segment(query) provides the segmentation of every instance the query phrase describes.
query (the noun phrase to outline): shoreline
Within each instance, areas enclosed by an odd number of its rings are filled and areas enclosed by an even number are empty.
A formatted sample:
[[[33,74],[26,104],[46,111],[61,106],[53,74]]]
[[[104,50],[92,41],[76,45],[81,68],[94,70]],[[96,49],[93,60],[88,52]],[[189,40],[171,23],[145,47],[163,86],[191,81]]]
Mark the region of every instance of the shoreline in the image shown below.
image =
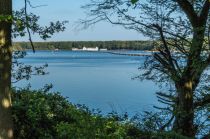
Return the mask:
[[[152,56],[153,51],[154,52],[158,52],[158,51],[142,50],[129,50],[121,49],[115,50],[99,51],[95,51],[79,50],[74,51],[76,50],[43,50],[45,49],[41,50],[35,50],[35,54],[36,52],[37,51],[42,51],[57,52],[67,51],[71,52],[69,51],[74,52],[85,52],[100,53],[106,53],[116,55],[132,56]],[[17,50],[20,51],[28,51],[33,52],[33,50],[31,49],[26,49],[24,50]],[[131,53],[133,52],[144,52],[142,53]]]

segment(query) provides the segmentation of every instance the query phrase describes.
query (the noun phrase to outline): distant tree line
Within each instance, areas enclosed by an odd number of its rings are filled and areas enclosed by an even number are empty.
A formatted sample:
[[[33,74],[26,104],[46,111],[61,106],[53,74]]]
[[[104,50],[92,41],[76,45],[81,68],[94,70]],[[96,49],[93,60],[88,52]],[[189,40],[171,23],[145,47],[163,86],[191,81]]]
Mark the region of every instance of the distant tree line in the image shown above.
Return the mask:
[[[35,49],[40,50],[52,50],[56,49],[67,50],[72,50],[72,48],[76,48],[81,49],[84,47],[88,47],[86,48],[93,47],[98,47],[101,49],[115,50],[119,49],[136,50],[149,50],[153,49],[153,42],[151,41],[62,41],[58,42],[34,42]],[[13,45],[15,50],[20,50],[31,49],[31,46],[29,42],[14,42]]]

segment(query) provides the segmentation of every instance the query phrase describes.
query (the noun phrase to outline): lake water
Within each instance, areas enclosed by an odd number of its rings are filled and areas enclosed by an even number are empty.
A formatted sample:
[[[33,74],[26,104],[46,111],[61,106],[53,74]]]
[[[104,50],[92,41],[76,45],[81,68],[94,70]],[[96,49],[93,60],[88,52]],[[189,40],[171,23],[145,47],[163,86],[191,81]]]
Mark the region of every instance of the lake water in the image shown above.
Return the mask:
[[[21,87],[27,86],[28,83],[31,83],[33,89],[40,89],[46,84],[52,83],[54,87],[53,87],[52,91],[59,91],[62,95],[67,97],[71,102],[76,103],[84,104],[92,108],[99,108],[104,113],[110,112],[114,110],[120,113],[127,112],[131,114],[137,113],[145,110],[149,110],[153,109],[153,105],[157,105],[157,100],[155,96],[155,93],[158,89],[152,81],[146,81],[132,80],[132,77],[135,77],[139,75],[141,71],[138,70],[138,68],[145,59],[144,57],[140,57],[120,55],[115,55],[106,53],[98,52],[90,52],[68,51],[60,51],[56,52],[48,51],[37,51],[35,54],[29,51],[24,59],[20,60],[23,62],[34,66],[42,65],[46,63],[50,66],[46,69],[49,73],[49,75],[39,76],[34,76],[31,80],[27,81],[21,81],[14,85]],[[140,52],[135,51],[136,54]]]

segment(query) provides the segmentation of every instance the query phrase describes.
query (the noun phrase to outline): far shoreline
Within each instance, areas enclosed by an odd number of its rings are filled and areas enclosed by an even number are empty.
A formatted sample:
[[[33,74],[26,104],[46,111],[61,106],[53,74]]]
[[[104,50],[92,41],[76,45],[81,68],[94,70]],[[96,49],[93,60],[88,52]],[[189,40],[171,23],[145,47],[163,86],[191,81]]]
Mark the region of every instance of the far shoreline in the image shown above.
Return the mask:
[[[154,50],[154,43],[151,41],[62,41],[58,42],[33,42],[34,46],[36,50],[70,50],[75,49],[73,50],[88,49],[95,48],[107,50],[115,50],[119,51],[127,50],[125,51],[146,50]],[[28,50],[32,49],[30,42],[13,42],[14,50]]]

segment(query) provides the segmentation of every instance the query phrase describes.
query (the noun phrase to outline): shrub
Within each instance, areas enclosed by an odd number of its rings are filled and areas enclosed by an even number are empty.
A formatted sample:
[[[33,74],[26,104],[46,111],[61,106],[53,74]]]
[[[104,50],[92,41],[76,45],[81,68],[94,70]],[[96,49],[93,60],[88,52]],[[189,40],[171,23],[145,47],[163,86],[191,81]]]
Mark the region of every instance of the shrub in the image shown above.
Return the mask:
[[[139,127],[136,123],[129,120],[127,114],[120,116],[114,112],[109,114],[106,116],[101,115],[99,111],[91,111],[84,105],[74,105],[65,98],[58,93],[48,93],[42,90],[34,91],[27,89],[23,89],[19,90],[14,90],[12,96],[13,101],[12,114],[13,112],[14,128],[15,138],[20,139],[187,139],[177,134],[172,132],[159,132],[144,130],[146,128]],[[144,122],[143,120],[138,122]]]

